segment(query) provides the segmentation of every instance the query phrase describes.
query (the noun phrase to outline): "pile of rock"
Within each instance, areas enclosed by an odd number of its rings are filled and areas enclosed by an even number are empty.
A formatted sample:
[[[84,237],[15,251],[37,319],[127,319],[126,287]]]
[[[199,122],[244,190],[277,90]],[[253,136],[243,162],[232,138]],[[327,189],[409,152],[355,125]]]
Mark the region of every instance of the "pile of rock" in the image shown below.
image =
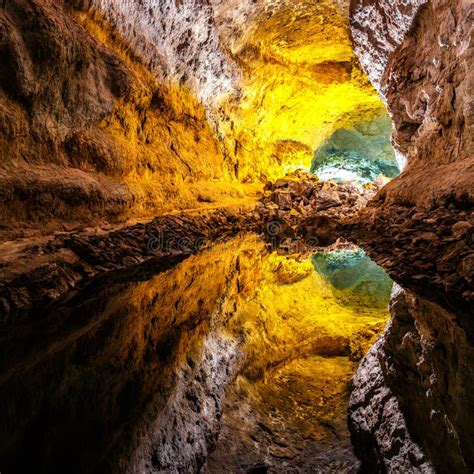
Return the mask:
[[[297,253],[333,244],[343,233],[344,227],[354,219],[361,209],[365,207],[378,189],[378,184],[361,186],[351,183],[338,183],[331,181],[320,182],[317,177],[303,171],[296,171],[273,183],[267,184],[264,195],[257,208],[265,223],[265,234],[268,241],[274,246],[282,250],[293,251]]]

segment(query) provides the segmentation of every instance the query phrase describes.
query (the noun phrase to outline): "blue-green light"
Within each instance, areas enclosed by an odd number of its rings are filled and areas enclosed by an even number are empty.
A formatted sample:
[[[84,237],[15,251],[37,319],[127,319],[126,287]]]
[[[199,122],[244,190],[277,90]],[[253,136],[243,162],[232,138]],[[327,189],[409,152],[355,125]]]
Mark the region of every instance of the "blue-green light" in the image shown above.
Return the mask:
[[[391,178],[395,178],[401,172],[395,158],[395,154],[390,142],[391,124],[388,116],[383,116],[368,122],[356,124],[353,129],[337,129],[330,138],[316,150],[312,162],[311,171],[322,180],[349,181],[357,181],[362,184],[375,181],[381,175]]]
[[[389,301],[393,282],[384,270],[368,257],[362,249],[348,250],[343,249],[330,252],[321,252],[314,255],[312,259],[313,266],[318,273],[337,290],[342,298],[352,300],[357,303],[365,303],[370,306],[382,307],[386,307]]]

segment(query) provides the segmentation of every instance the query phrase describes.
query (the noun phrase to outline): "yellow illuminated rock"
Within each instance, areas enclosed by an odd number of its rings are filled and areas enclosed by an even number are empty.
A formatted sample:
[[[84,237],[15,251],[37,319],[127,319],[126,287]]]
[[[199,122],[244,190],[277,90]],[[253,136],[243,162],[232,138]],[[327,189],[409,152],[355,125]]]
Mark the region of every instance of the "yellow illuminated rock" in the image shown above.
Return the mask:
[[[150,215],[171,210],[230,204],[247,196],[252,196],[258,188],[250,185],[244,186],[236,179],[234,166],[226,149],[226,143],[216,133],[214,124],[209,121],[208,112],[204,106],[188,88],[168,80],[163,81],[140,63],[127,48],[127,43],[97,14],[78,14],[80,21],[95,38],[116,53],[127,67],[123,76],[123,84],[117,85],[126,89],[124,97],[116,100],[112,114],[104,118],[100,126],[100,140],[107,140],[114,144],[117,155],[115,166],[115,175],[124,179],[134,198],[131,212]]]
[[[217,448],[208,461],[208,472],[232,471],[234,467],[249,464],[262,457],[264,451],[267,462],[278,467],[283,458],[297,465],[313,462],[318,450],[322,450],[317,464],[331,472],[334,456],[329,453],[337,445],[339,463],[352,462],[352,450],[347,429],[348,384],[360,360],[382,330],[388,318],[388,308],[375,307],[359,299],[351,306],[341,302],[341,294],[316,273],[309,259],[300,260],[266,253],[262,243],[254,236],[247,236],[216,247],[203,255],[193,257],[182,265],[187,279],[185,298],[196,292],[192,286],[205,284],[206,290],[200,307],[210,309],[209,303],[216,296],[216,289],[225,282],[226,288],[225,298],[219,299],[219,311],[212,314],[224,316],[226,330],[230,338],[239,341],[242,358],[238,378],[227,389],[221,431]],[[190,307],[192,315],[198,307],[193,303]],[[191,285],[189,272],[196,275]],[[160,288],[167,288],[161,283]]]
[[[93,225],[154,216],[163,212],[224,206],[257,199],[265,183],[299,167],[309,170],[314,152],[337,128],[348,127],[384,112],[379,98],[360,70],[349,46],[347,0],[211,1],[204,10],[191,3],[192,15],[178,2],[165,2],[162,13],[158,7],[143,8],[133,2],[117,2],[113,9],[110,3],[97,0],[64,8],[55,2],[51,19],[49,7],[40,8],[45,20],[39,26],[55,53],[48,59],[29,50],[29,43],[18,39],[24,34],[20,27],[7,50],[33,59],[20,64],[12,57],[5,62],[15,66],[17,76],[25,78],[23,95],[32,99],[27,107],[5,90],[0,95],[0,110],[7,132],[0,139],[6,158],[0,181],[9,190],[4,219],[9,222],[44,221],[52,229],[60,228],[60,219]],[[35,83],[37,71],[44,71],[42,79]],[[58,47],[65,40],[69,47]],[[169,23],[176,31],[166,30]]]
[[[377,116],[385,110],[378,96],[361,71],[352,52],[348,33],[346,12],[334,2],[311,2],[299,0],[278,2],[258,8],[237,37],[232,38],[231,51],[243,71],[242,94],[238,102],[230,106],[229,114],[232,119],[232,135],[235,140],[241,179],[250,180],[261,173],[271,178],[281,176],[283,172],[298,168],[309,168],[314,150],[326,140],[335,129]],[[223,28],[222,37],[224,43],[231,34],[229,24],[235,21],[233,9],[220,13],[228,21],[220,20],[228,29]],[[288,154],[286,143],[298,144],[298,150]],[[255,151],[259,158],[255,164]]]
[[[243,331],[248,361],[244,373],[253,380],[272,375],[271,369],[294,360],[314,355],[333,357],[342,355],[354,360],[364,355],[383,328],[388,318],[388,308],[374,307],[359,300],[357,305],[352,306],[341,302],[335,289],[314,271],[310,260],[299,262],[290,258],[272,254],[261,261],[261,276],[254,295],[242,305],[232,323]]]
[[[275,254],[268,254],[262,241],[255,235],[246,235],[215,246],[203,253],[189,258],[175,268],[157,276],[148,282],[132,286],[114,302],[111,313],[124,306],[133,315],[147,314],[146,321],[159,315],[159,325],[156,330],[164,334],[173,327],[195,326],[191,336],[198,342],[201,333],[200,326],[205,333],[212,325],[223,326],[230,336],[241,340],[245,361],[243,375],[251,380],[271,381],[275,370],[285,366],[290,362],[313,357],[344,358],[349,361],[356,361],[366,352],[387,321],[389,308],[374,307],[359,300],[352,306],[341,302],[335,289],[316,273],[309,258],[302,261]],[[186,341],[179,352],[186,353]],[[145,350],[145,341],[137,342]]]

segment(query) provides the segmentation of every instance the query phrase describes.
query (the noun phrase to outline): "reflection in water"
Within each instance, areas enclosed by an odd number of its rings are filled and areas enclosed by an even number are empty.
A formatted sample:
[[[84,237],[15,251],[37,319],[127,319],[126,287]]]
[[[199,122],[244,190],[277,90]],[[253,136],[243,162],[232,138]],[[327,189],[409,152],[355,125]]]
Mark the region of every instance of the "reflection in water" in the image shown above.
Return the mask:
[[[390,139],[392,126],[391,120],[386,112],[353,124],[352,128],[340,128],[335,131],[332,136],[315,151],[311,167],[311,171],[322,180],[349,181],[355,181],[361,183],[373,182],[381,175],[390,178],[394,178],[399,175],[400,171]]]
[[[325,252],[320,252],[314,255],[312,259],[315,270],[334,287],[334,293],[336,297],[346,302],[350,299],[357,299],[361,306],[387,308],[390,297],[393,282],[384,270],[368,257],[361,248],[351,248]]]
[[[334,297],[334,288],[313,269],[310,259],[302,262],[266,252],[264,244],[253,235],[241,236],[184,260],[170,257],[155,264],[155,268],[142,267],[108,276],[51,308],[35,312],[30,319],[10,328],[1,340],[2,362],[0,396],[5,415],[0,430],[0,461],[6,472],[138,472],[199,470],[217,443],[217,448],[204,467],[209,472],[283,466],[334,466],[337,459],[348,467],[355,462],[351,454],[345,420],[347,384],[357,362],[381,330],[387,318],[387,310],[364,304],[354,298],[349,305]],[[18,341],[30,341],[26,347]]]
[[[252,296],[241,304],[229,325],[234,330],[240,329],[244,336],[243,349],[245,356],[240,373],[229,389],[224,408],[223,427],[217,448],[207,463],[207,472],[247,472],[253,469],[267,469],[271,472],[287,472],[295,469],[299,472],[355,472],[358,464],[352,453],[346,422],[348,383],[361,357],[365,354],[385,325],[388,315],[388,300],[383,295],[383,302],[377,300],[377,295],[363,296],[348,289],[340,292],[314,269],[310,258],[302,262],[273,254],[263,258],[260,264],[260,280]]]

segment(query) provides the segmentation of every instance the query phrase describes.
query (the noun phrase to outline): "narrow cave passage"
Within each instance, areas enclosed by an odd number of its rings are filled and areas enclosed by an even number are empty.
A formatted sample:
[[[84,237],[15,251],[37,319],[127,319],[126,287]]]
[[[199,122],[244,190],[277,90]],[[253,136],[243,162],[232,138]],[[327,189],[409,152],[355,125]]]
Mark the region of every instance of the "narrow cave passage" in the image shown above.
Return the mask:
[[[385,111],[380,111],[378,116],[371,117],[365,121],[354,122],[353,128],[338,128],[315,152],[310,170],[323,180],[353,181],[363,184],[373,182],[379,179],[384,183],[387,178],[392,179],[399,175],[400,169],[395,157],[395,153],[390,141],[392,127],[390,118]]]
[[[474,321],[474,152],[472,2],[460,0],[3,0],[0,4],[0,407],[0,474],[307,473],[474,473]]]

